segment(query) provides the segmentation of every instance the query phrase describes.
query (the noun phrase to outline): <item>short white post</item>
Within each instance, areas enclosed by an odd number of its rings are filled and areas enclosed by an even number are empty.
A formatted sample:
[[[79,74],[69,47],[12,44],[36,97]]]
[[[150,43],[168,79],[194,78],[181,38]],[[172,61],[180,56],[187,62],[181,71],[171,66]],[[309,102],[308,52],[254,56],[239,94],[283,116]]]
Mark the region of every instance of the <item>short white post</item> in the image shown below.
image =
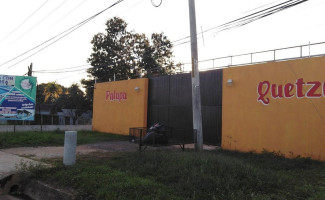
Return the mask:
[[[63,164],[67,166],[68,165],[74,165],[76,161],[76,155],[77,137],[77,131],[65,131],[64,149],[64,151]]]

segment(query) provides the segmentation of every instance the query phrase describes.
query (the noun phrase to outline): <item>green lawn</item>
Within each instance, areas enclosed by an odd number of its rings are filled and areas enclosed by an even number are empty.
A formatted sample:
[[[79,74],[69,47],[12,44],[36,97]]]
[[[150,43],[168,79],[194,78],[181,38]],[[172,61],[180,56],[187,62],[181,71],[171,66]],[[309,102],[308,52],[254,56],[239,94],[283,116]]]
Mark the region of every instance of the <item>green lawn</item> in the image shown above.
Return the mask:
[[[56,131],[58,132],[20,132],[12,133],[14,132],[4,133],[0,133],[0,148],[23,147],[47,146],[64,146],[64,132]],[[78,131],[77,142],[79,144],[86,144],[99,142],[119,140],[125,140],[129,139],[125,136],[110,134],[88,131]]]
[[[75,189],[79,194],[78,199],[151,199],[193,199],[202,200],[217,199],[224,200],[239,199],[270,200],[276,199],[301,200],[305,199],[316,200],[325,199],[325,163],[300,158],[289,159],[270,153],[258,155],[251,153],[243,153],[223,151],[206,152],[198,153],[191,151],[146,151],[141,153],[137,152],[129,153],[98,153],[91,155],[79,157],[74,167],[62,167],[61,160],[56,163],[56,167],[48,169],[37,169],[33,171],[35,177],[51,184]]]

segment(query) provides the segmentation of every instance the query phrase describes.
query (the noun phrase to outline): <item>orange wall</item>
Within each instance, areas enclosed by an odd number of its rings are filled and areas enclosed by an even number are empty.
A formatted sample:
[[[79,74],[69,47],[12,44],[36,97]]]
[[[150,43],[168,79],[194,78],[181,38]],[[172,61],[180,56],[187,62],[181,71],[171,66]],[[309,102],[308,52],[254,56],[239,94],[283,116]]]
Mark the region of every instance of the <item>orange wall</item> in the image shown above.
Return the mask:
[[[243,67],[236,67],[224,69],[223,76],[223,109],[222,132],[222,147],[229,150],[250,151],[260,152],[264,149],[268,151],[279,151],[289,157],[295,157],[299,155],[305,157],[311,157],[312,159],[325,160],[325,91],[325,87],[324,83],[325,79],[325,57],[311,58],[280,62],[273,62]],[[282,85],[282,91],[287,90],[287,98],[275,98],[271,96],[271,88],[265,96],[264,100],[267,105],[262,104],[262,99],[258,101],[259,96],[258,89],[259,82],[267,81],[271,84]],[[312,94],[311,86],[319,84],[321,84],[316,91]],[[267,83],[260,88],[262,94],[266,92],[267,88]],[[228,78],[233,80],[232,86],[227,85]],[[312,97],[307,98],[307,93]],[[306,82],[314,82],[307,85]],[[269,98],[269,103],[267,104],[267,98]]]
[[[134,79],[130,80],[111,82],[99,83],[95,85],[94,97],[93,114],[93,130],[102,132],[113,133],[128,135],[130,127],[147,127],[147,113],[148,91],[148,79]],[[139,87],[139,91],[135,91],[135,87]]]

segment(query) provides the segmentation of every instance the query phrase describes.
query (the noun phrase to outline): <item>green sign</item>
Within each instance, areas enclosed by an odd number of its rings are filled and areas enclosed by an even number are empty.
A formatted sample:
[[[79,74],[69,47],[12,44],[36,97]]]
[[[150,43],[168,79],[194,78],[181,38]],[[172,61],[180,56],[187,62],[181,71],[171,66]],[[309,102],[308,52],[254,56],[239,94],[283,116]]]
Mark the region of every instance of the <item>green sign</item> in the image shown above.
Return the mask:
[[[36,84],[37,82],[36,77],[0,75],[0,120],[24,120],[33,121],[35,113],[36,93]]]

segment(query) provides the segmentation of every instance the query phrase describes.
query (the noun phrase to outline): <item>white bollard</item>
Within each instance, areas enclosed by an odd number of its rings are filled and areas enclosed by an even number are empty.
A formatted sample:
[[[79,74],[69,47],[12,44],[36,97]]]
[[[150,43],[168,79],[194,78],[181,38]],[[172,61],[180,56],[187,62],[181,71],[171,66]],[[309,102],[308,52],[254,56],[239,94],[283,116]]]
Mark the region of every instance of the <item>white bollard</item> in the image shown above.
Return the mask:
[[[64,149],[64,151],[63,164],[67,166],[68,165],[74,165],[76,161],[76,155],[77,137],[77,131],[65,131]]]

